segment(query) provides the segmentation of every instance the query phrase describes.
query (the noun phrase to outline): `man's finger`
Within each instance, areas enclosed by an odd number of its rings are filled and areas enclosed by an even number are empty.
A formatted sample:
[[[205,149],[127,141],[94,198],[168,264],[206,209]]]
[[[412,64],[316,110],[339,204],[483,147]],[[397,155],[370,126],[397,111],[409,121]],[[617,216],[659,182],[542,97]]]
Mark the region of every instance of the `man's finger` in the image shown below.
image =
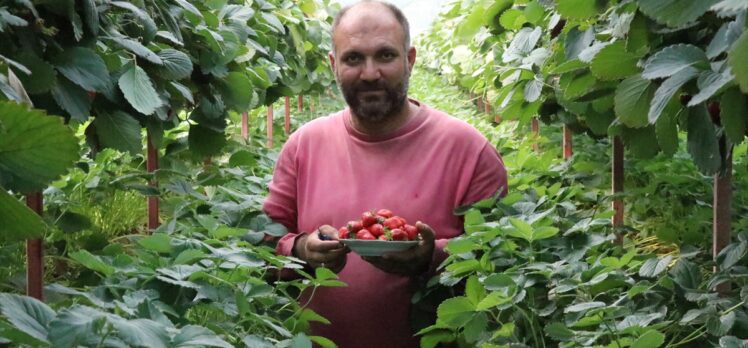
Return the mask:
[[[416,224],[419,233],[422,237],[423,241],[427,244],[433,244],[435,240],[435,236],[434,232],[427,224],[423,223],[419,220]]]

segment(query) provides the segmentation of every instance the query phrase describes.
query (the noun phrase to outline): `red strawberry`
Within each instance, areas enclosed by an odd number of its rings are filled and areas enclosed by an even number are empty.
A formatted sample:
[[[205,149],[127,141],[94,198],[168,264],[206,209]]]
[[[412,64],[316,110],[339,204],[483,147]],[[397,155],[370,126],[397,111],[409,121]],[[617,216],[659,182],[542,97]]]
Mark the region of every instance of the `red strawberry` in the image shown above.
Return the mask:
[[[338,232],[339,232],[338,237],[340,239],[346,239],[349,237],[349,233],[350,233],[347,227],[341,227]]]
[[[377,211],[377,215],[385,218],[389,218],[393,216],[394,215],[393,212],[387,209],[380,209]]]
[[[399,219],[401,223],[400,225],[401,227],[407,224],[407,221],[403,218],[399,216],[395,216],[395,218]]]
[[[391,230],[392,240],[399,241],[403,241],[408,240],[408,233],[403,230],[399,228],[394,228],[396,229]]]
[[[415,240],[417,237],[418,231],[416,227],[412,225],[406,224],[403,228],[406,232],[408,235],[408,239],[411,240]]]
[[[400,228],[402,224],[400,219],[397,216],[386,219],[383,224],[383,225],[391,230],[393,229]]]
[[[347,227],[349,230],[349,231],[354,233],[357,232],[363,228],[362,222],[353,220],[348,222]]]
[[[385,235],[382,235],[380,236],[376,239],[386,241],[387,239]]]
[[[372,225],[376,223],[377,223],[377,221],[376,217],[372,212],[368,211],[362,214],[362,220],[361,220],[363,227],[367,228]]]
[[[356,233],[356,239],[365,240],[375,240],[376,238],[366,229],[362,229]]]
[[[378,237],[384,234],[384,226],[380,224],[377,223],[370,226],[368,229],[373,236]]]

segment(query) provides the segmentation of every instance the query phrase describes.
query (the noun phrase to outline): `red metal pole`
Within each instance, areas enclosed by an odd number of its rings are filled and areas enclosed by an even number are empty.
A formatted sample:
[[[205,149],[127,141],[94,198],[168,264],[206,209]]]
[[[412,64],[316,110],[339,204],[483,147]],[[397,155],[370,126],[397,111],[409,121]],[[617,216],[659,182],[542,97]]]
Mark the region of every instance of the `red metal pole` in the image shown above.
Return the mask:
[[[44,272],[43,261],[43,243],[42,239],[36,239],[32,240],[27,240],[26,246],[27,260],[27,287],[26,292],[28,296],[33,297],[41,301],[44,301],[43,292],[43,276]],[[41,192],[34,192],[26,195],[26,205],[41,216],[43,212],[43,196]]]
[[[243,139],[247,140],[249,137],[249,126],[248,115],[247,111],[242,113],[241,126],[241,135]]]
[[[271,104],[272,105],[268,105],[267,114],[267,121],[266,125],[267,139],[266,147],[271,148],[272,148],[273,144],[273,105]]]
[[[303,95],[299,95],[297,101],[297,112],[302,112],[303,110]]]
[[[289,134],[290,132],[290,97],[286,96],[285,99],[285,107],[284,124],[284,128],[285,134]]]
[[[573,135],[571,131],[568,126],[564,125],[563,128],[563,158],[566,159],[570,158],[573,154]]]
[[[614,136],[613,141],[612,179],[612,186],[613,194],[623,193],[624,188],[623,186],[624,182],[624,149],[622,141],[619,136]],[[624,205],[621,198],[615,198],[612,203],[614,214],[612,221],[616,237],[616,244],[621,245],[623,244],[623,237],[619,231],[618,228],[623,226],[624,220]]]
[[[539,122],[537,118],[538,117],[533,117],[531,123],[532,130],[534,135],[535,135],[536,141],[539,137]],[[539,152],[539,146],[537,142],[537,140],[533,145],[533,147],[534,151]]]
[[[156,230],[159,226],[159,196],[148,196],[147,200],[148,212],[148,227],[149,231]],[[154,145],[150,131],[147,131],[147,170],[150,174],[154,172],[159,168],[158,159],[159,154],[158,150]],[[149,183],[150,187],[158,188],[158,182],[154,177]]]
[[[713,198],[713,258],[716,262],[717,255],[730,243],[731,227],[731,201],[732,157],[731,153],[726,157],[725,170],[723,174],[718,173],[714,175]],[[730,283],[723,283],[718,285],[715,290],[721,294],[727,294],[730,290]],[[717,266],[715,266],[713,271],[717,272]]]

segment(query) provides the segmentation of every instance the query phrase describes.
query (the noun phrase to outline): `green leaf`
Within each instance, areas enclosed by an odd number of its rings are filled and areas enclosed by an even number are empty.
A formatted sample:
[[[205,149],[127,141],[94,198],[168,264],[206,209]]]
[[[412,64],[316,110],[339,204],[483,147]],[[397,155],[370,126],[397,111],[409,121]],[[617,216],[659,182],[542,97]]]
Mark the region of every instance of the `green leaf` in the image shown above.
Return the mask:
[[[237,72],[230,72],[227,77],[223,78],[220,87],[227,105],[231,109],[240,112],[249,110],[252,100],[252,95],[253,87],[252,83],[245,73]]]
[[[524,88],[524,97],[525,101],[529,102],[533,102],[539,99],[540,97],[543,85],[543,81],[537,79],[537,78],[527,82]]]
[[[545,326],[544,330],[548,336],[555,340],[563,342],[570,340],[575,337],[575,333],[569,329],[563,324],[559,322],[554,322]]]
[[[654,88],[650,82],[639,75],[634,75],[622,81],[617,88],[615,94],[615,103],[614,108],[616,116],[620,119],[622,123],[629,127],[643,127],[648,124],[647,115],[650,105],[650,101],[654,93]]]
[[[668,265],[672,260],[674,258],[670,255],[660,258],[657,257],[649,259],[643,263],[639,270],[639,275],[643,277],[655,277],[657,276],[667,269]]]
[[[116,110],[111,113],[100,109],[97,116],[94,120],[94,125],[99,143],[106,147],[111,148],[130,153],[134,155],[141,153],[143,149],[140,123],[128,114],[122,111]]]
[[[0,188],[0,221],[4,221],[0,228],[0,239],[3,243],[10,242],[21,241],[27,239],[34,239],[42,237],[46,229],[46,225],[40,216],[5,191],[4,189]]]
[[[720,265],[720,270],[729,270],[733,266],[739,262],[745,255],[748,247],[748,243],[744,242],[736,242],[728,245],[728,246],[721,250],[717,257],[717,261]]]
[[[66,348],[71,347],[77,347],[81,345],[96,345],[100,340],[96,327],[98,323],[106,320],[106,313],[100,311],[93,308],[79,305],[74,305],[71,307],[60,310],[56,318],[50,322],[49,329],[49,339],[54,347]]]
[[[737,82],[744,93],[748,93],[748,64],[744,64],[748,59],[748,30],[744,30],[742,34],[734,44],[728,53],[728,63],[730,66]]]
[[[119,45],[133,53],[138,56],[154,64],[160,65],[164,64],[162,60],[158,55],[148,48],[139,42],[131,39],[127,37],[120,34],[115,34],[115,36],[111,36],[110,39]]]
[[[13,327],[38,340],[45,343],[50,343],[47,339],[49,324],[51,320],[55,317],[55,313],[52,309],[42,302],[36,299],[30,297],[4,293],[0,293],[0,312],[3,316]]]
[[[188,138],[189,149],[197,156],[201,158],[210,157],[219,154],[227,142],[224,133],[215,131],[211,129],[198,124],[190,127]]]
[[[173,49],[164,49],[158,52],[158,55],[161,59],[163,63],[163,67],[160,71],[160,75],[169,80],[178,80],[186,78],[190,76],[193,70],[193,65],[188,55],[181,51]]]
[[[532,226],[526,222],[518,218],[510,217],[509,220],[511,224],[515,229],[513,230],[507,230],[507,233],[513,236],[517,237],[522,238],[532,243],[534,232]]]
[[[724,86],[733,81],[734,78],[729,68],[721,72],[709,71],[705,71],[700,74],[697,83],[699,91],[696,95],[694,95],[688,103],[689,107],[702,103],[711,97]]]
[[[135,5],[129,2],[123,1],[111,1],[112,5],[128,10],[132,15],[139,23],[143,28],[141,36],[144,42],[150,42],[155,37],[157,30],[157,26],[153,19],[146,12]]]
[[[740,144],[744,139],[746,127],[748,123],[748,104],[745,96],[736,88],[732,87],[723,93],[720,102],[720,111],[721,121],[728,139],[734,144]]]
[[[553,74],[562,74],[567,72],[574,71],[580,69],[587,68],[588,64],[580,61],[579,59],[570,59],[572,60],[567,60],[563,62],[550,71]]]
[[[512,297],[507,295],[502,291],[493,291],[483,298],[475,307],[475,311],[484,311],[492,309],[500,305],[508,303],[512,301]]]
[[[748,344],[748,340],[741,340],[734,336],[724,336],[726,337],[721,337],[719,341],[719,347],[722,348],[745,348]]]
[[[87,268],[98,272],[108,276],[112,275],[115,271],[114,267],[109,264],[105,263],[99,256],[92,254],[86,250],[79,250],[69,254],[70,258],[78,262]]]
[[[662,115],[657,120],[655,124],[655,130],[657,138],[657,141],[664,154],[671,156],[677,152],[679,146],[678,131],[677,125],[678,115],[683,109],[680,104],[679,100],[673,98],[666,107]]]
[[[524,12],[523,10],[524,15],[527,19],[527,21],[533,24],[538,25],[542,19],[545,13],[543,6],[537,1],[530,1],[525,7]]]
[[[169,336],[164,326],[152,320],[146,319],[137,319],[129,320],[116,316],[110,316],[109,321],[117,332],[117,336],[130,346],[139,347],[167,348],[169,342]]]
[[[645,14],[659,23],[667,25],[671,27],[680,27],[697,19],[707,11],[717,0],[659,0],[655,1],[647,0],[639,0],[639,9]]]
[[[317,11],[317,7],[315,1],[313,0],[301,0],[299,4],[299,8],[308,16],[313,16],[316,11]]]
[[[603,302],[595,301],[579,303],[564,308],[564,313],[570,313],[585,312],[592,309],[605,307],[607,305]]]
[[[73,47],[66,50],[54,58],[53,62],[57,70],[67,78],[87,91],[105,92],[111,88],[111,82],[109,78],[109,74],[103,59],[91,49],[80,47]]]
[[[682,70],[668,78],[658,87],[652,99],[648,114],[649,123],[654,124],[657,119],[678,90],[686,83],[695,78],[698,74],[698,70],[690,67]]]
[[[663,344],[665,339],[665,335],[655,330],[650,330],[645,333],[638,338],[631,346],[631,348],[655,348],[659,347]]]
[[[320,336],[309,336],[309,338],[312,342],[317,344],[318,345],[323,348],[337,348],[337,345],[331,340],[327,338]]]
[[[99,28],[99,13],[97,9],[95,0],[83,0],[82,4],[83,8],[83,14],[85,22],[88,28],[94,35],[98,34]]]
[[[69,114],[73,119],[85,122],[88,118],[90,114],[91,102],[87,92],[78,86],[70,82],[65,77],[60,77],[53,86],[51,92],[52,96],[59,106]]]
[[[457,297],[450,298],[444,301],[439,305],[437,310],[438,320],[455,327],[461,327],[467,323],[472,317],[476,307],[471,303],[469,299],[463,296],[459,296]]]
[[[174,259],[173,264],[177,265],[178,264],[191,264],[197,261],[207,257],[207,255],[202,250],[196,249],[187,249],[181,252],[180,252],[178,256]]]
[[[171,241],[171,237],[164,233],[157,233],[140,239],[137,243],[145,249],[154,251],[160,253],[169,254],[172,250]]]
[[[119,79],[118,84],[128,102],[139,112],[145,115],[150,115],[154,113],[156,109],[162,105],[162,101],[154,88],[150,78],[143,69],[136,65],[131,65]]]
[[[562,17],[570,19],[586,19],[595,16],[603,10],[607,6],[607,1],[595,0],[558,0],[556,9]]]
[[[503,12],[499,18],[499,22],[501,25],[503,27],[510,30],[519,30],[527,21],[524,12],[517,9],[508,9]]]
[[[643,128],[630,128],[624,127],[622,135],[622,138],[626,147],[635,158],[644,159],[650,159],[657,155],[660,149],[659,150],[654,126],[651,125]]]
[[[639,70],[637,63],[641,56],[637,54],[626,52],[625,41],[618,41],[606,46],[597,53],[590,64],[590,71],[600,80],[615,80],[624,78],[636,74]]]
[[[743,0],[722,0],[712,6],[711,10],[718,13],[720,17],[725,17],[734,15],[740,11],[748,10],[748,3]]]
[[[45,188],[48,183],[62,174],[79,158],[77,141],[71,129],[64,125],[61,118],[48,116],[36,109],[29,109],[24,105],[17,104],[13,102],[0,102],[0,122],[3,126],[0,130],[0,177],[9,178],[3,188],[21,192],[28,192]]]
[[[708,67],[708,59],[705,53],[698,47],[688,44],[677,44],[666,47],[653,55],[644,63],[644,69],[642,76],[647,79],[662,78],[672,76],[688,68],[703,68]]]
[[[689,113],[687,121],[687,148],[699,170],[704,174],[710,175],[716,173],[720,168],[722,163],[720,154],[718,141],[715,133],[714,126],[707,112],[706,108],[703,104],[689,109]]]
[[[55,77],[56,73],[53,66],[37,56],[31,51],[27,51],[23,50],[15,59],[24,63],[22,64],[31,71],[30,75],[20,72],[16,74],[21,81],[25,90],[31,94],[39,94],[49,91],[54,85],[56,81]]]
[[[585,72],[583,73],[574,75],[568,83],[563,87],[564,93],[564,97],[568,99],[573,99],[588,94],[594,87],[597,82],[594,76],[589,72]],[[562,75],[562,81],[564,78]]]
[[[484,23],[483,16],[485,9],[483,6],[473,6],[471,12],[461,21],[459,23],[455,31],[456,38],[461,42],[466,43],[472,40],[479,30]]]
[[[473,305],[477,305],[486,295],[485,289],[476,276],[470,276],[467,281],[465,289],[465,295],[470,301]]]
[[[574,27],[566,34],[566,38],[564,42],[564,52],[567,60],[571,60],[578,59],[579,54],[590,46],[594,40],[594,32],[593,28],[589,28],[583,32]]]

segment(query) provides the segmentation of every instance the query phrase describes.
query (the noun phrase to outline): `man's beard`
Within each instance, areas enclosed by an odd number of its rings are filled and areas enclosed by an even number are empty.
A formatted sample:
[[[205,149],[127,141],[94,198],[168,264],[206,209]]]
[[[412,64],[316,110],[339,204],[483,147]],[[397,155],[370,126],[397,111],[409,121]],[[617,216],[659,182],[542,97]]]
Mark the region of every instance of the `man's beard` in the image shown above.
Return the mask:
[[[342,84],[336,75],[336,79],[340,87],[346,102],[356,116],[367,122],[379,123],[390,119],[399,113],[406,105],[407,92],[409,84],[409,72],[406,71],[401,82],[393,86],[387,85],[386,81],[382,80],[375,82],[359,81],[349,85]],[[359,99],[359,93],[370,91],[384,91],[384,94],[378,94],[363,96]]]

